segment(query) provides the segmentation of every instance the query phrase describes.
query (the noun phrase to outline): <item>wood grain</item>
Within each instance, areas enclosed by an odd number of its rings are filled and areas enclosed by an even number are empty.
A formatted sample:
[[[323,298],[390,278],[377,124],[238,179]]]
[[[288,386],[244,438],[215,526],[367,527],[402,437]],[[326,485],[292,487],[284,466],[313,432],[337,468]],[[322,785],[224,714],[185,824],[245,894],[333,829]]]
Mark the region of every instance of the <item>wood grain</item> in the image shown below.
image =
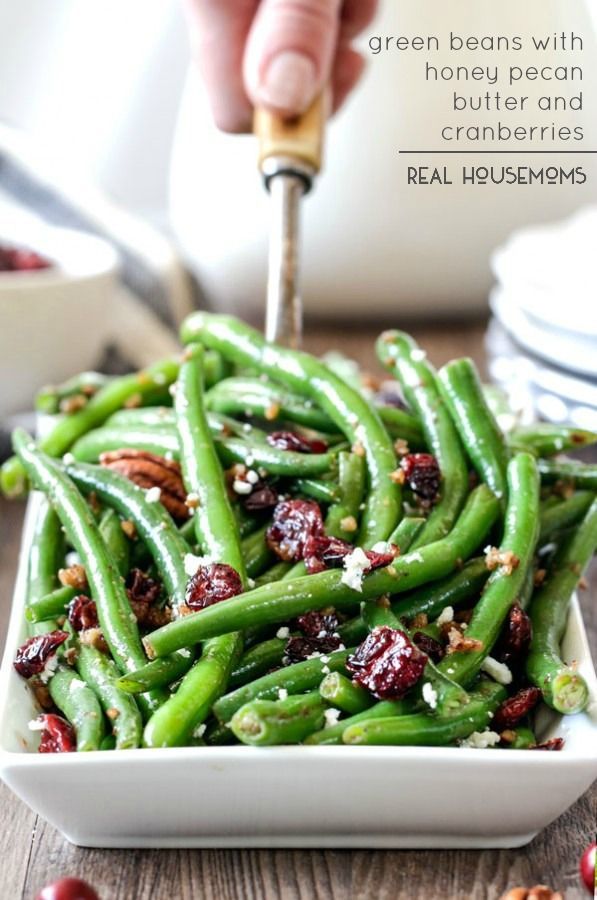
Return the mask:
[[[527,848],[502,851],[296,851],[288,850],[214,851],[181,850],[149,851],[88,850],[69,846],[53,828],[37,818],[2,785],[0,789],[0,831],[1,839],[0,900],[32,900],[41,886],[67,873],[84,877],[96,886],[103,900],[164,900],[168,898],[215,900],[270,900],[397,900],[497,900],[507,887],[542,882],[565,892],[566,900],[583,900],[587,896],[578,882],[577,863],[583,848],[594,834],[597,815],[597,790],[595,786],[558,820],[539,835]],[[443,325],[412,328],[434,363],[441,364],[454,355],[468,354],[483,364],[482,325],[460,325],[447,328]],[[0,641],[4,639],[16,564],[23,507],[0,501]],[[327,329],[308,335],[308,347],[318,353],[335,345],[364,364],[374,366],[371,347],[374,334],[370,329]],[[590,571],[590,589],[580,595],[586,624],[594,647],[597,634],[597,565]]]

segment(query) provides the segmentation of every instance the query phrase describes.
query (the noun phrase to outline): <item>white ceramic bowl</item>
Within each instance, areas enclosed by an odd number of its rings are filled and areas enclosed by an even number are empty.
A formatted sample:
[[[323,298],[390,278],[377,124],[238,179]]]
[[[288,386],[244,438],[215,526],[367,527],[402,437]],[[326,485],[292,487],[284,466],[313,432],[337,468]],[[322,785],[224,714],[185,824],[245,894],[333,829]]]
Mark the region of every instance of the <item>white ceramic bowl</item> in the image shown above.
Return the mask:
[[[562,653],[569,660],[576,659],[592,690],[592,711],[563,720],[547,715],[541,726],[541,737],[559,734],[567,739],[562,752],[423,748],[283,747],[266,749],[237,747],[118,751],[55,755],[35,755],[28,723],[37,713],[29,689],[12,668],[13,653],[24,637],[25,576],[37,498],[32,498],[25,528],[20,568],[0,681],[0,774],[16,794],[74,844],[101,847],[507,847],[523,845],[578,798],[597,776],[597,684],[576,599],[573,603]]]
[[[0,243],[22,245],[45,256],[55,263],[54,268],[36,271],[0,273],[0,413],[0,417],[32,407],[34,394],[41,385],[58,382],[97,363],[103,347],[113,336],[114,330],[112,306],[117,278],[117,255],[108,243],[96,237],[79,232],[42,225],[11,229],[3,222],[0,232]]]

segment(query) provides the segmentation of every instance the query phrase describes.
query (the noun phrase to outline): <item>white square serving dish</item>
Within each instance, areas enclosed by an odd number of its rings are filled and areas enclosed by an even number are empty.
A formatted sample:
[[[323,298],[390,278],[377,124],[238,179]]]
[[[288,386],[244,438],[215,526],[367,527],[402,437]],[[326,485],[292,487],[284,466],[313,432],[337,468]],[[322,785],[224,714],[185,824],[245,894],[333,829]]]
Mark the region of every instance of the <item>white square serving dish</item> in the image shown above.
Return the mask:
[[[567,661],[575,659],[590,685],[592,701],[588,712],[563,720],[546,715],[541,737],[563,735],[567,742],[561,753],[416,747],[287,747],[263,749],[236,747],[94,752],[85,754],[39,755],[26,749],[33,740],[27,724],[37,713],[27,686],[11,667],[15,648],[23,641],[26,571],[37,498],[32,497],[28,511],[7,644],[0,677],[0,774],[15,793],[75,845],[102,847],[292,847],[479,848],[521,846],[570,806],[597,777],[597,683],[576,598],[572,605],[563,651]]]

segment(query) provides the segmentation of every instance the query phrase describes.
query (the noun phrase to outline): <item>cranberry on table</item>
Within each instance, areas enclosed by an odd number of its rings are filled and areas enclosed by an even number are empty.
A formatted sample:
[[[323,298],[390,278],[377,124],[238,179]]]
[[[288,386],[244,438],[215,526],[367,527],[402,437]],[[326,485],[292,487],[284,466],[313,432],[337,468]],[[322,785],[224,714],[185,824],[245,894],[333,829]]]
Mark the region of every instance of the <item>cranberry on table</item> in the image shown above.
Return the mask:
[[[593,893],[595,888],[595,872],[596,862],[597,844],[593,843],[586,848],[581,858],[580,865],[580,872],[583,882],[590,893]]]
[[[93,887],[81,879],[73,877],[66,877],[44,887],[37,896],[35,900],[100,900],[99,896]]]

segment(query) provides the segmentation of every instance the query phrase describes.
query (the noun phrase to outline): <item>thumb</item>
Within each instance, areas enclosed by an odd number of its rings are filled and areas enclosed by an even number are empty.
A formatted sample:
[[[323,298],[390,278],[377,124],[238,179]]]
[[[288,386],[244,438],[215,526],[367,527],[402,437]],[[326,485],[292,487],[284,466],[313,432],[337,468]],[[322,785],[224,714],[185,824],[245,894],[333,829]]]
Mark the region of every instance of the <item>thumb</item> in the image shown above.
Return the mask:
[[[339,33],[341,0],[262,0],[249,35],[244,58],[244,76],[246,89],[253,104],[265,106],[288,117],[303,113],[330,78]]]

